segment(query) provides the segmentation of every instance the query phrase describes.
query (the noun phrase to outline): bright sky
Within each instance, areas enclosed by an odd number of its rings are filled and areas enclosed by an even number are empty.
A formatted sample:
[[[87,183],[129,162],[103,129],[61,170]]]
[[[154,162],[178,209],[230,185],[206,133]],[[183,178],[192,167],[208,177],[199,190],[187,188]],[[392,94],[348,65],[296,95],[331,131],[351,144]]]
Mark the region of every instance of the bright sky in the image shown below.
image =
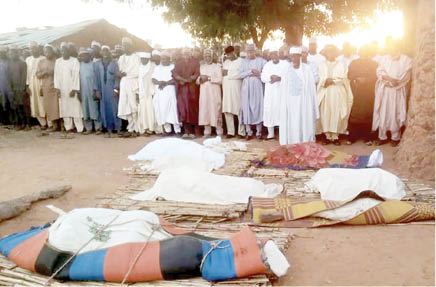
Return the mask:
[[[167,24],[161,17],[163,9],[153,10],[147,0],[139,1],[131,6],[118,3],[113,0],[105,0],[103,5],[91,0],[87,4],[80,0],[0,0],[0,10],[5,12],[0,19],[0,33],[12,32],[18,27],[25,27],[58,26],[70,24],[86,20],[104,18],[113,24],[126,29],[131,33],[145,40],[152,39],[152,46],[158,44],[165,48],[193,46],[193,38],[181,28],[179,24]],[[357,29],[349,33],[332,37],[318,37],[319,47],[332,42],[340,48],[344,42],[348,41],[357,46],[376,40],[382,47],[386,36],[402,38],[402,12],[396,11],[385,14],[379,13],[377,19],[370,23],[370,28],[365,30]],[[265,43],[264,48],[280,45],[284,36],[279,32],[275,32],[276,41],[269,40]],[[308,39],[304,39],[305,45]]]

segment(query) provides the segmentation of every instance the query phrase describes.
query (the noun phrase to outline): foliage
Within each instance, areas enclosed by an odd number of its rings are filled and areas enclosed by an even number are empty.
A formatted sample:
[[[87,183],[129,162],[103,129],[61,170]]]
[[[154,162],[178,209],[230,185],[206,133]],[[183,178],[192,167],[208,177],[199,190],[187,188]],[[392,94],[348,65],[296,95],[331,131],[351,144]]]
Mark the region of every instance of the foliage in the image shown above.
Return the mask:
[[[115,0],[131,4],[135,2],[148,1],[156,8],[161,7],[165,8],[163,15],[164,19],[171,23],[180,23],[183,29],[190,33],[193,37],[210,44],[223,43],[234,41],[245,41],[251,39],[260,48],[273,31],[278,30],[285,32],[287,44],[301,44],[302,35],[310,36],[318,34],[331,35],[346,32],[358,25],[365,25],[368,18],[372,17],[377,9],[383,10],[390,9],[398,5],[398,0],[267,0],[137,0]],[[94,0],[102,2],[105,0]]]

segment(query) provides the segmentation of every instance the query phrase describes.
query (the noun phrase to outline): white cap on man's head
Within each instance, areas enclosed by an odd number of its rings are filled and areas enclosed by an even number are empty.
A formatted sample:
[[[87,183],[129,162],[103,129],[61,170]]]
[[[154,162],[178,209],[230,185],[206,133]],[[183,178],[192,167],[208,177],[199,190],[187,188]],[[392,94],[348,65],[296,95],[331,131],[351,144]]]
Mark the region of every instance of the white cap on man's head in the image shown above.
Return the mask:
[[[93,40],[91,44],[91,48],[92,46],[96,46],[101,47],[101,44],[98,42],[94,40]]]
[[[301,54],[302,52],[302,48],[298,46],[294,46],[290,48],[289,53],[290,54]]]
[[[151,56],[151,54],[147,52],[139,52],[138,54],[140,58],[145,58],[149,59]]]
[[[153,50],[152,52],[152,56],[161,56],[161,54],[159,50]]]

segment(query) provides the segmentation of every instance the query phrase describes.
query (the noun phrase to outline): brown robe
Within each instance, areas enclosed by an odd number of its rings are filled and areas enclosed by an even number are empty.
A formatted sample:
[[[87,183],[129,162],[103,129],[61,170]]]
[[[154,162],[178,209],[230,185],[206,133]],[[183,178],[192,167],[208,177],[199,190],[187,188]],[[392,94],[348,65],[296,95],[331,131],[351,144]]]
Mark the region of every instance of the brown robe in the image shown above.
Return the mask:
[[[56,91],[54,87],[54,75],[55,59],[51,61],[47,59],[42,59],[38,64],[37,73],[45,72],[50,74],[45,76],[41,79],[41,86],[43,99],[43,103],[47,118],[48,121],[52,121],[56,120],[60,118],[59,113],[59,99],[56,94]]]

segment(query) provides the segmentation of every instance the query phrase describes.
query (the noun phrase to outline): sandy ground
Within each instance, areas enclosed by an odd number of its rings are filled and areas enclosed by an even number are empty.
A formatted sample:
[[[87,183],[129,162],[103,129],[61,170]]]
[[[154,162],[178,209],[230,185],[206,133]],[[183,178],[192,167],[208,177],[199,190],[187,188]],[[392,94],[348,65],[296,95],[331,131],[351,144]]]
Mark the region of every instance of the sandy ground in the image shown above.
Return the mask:
[[[14,132],[0,127],[0,201],[11,199],[50,187],[70,183],[74,188],[61,198],[35,203],[30,210],[13,219],[0,223],[0,236],[25,230],[31,226],[40,225],[56,218],[55,214],[48,210],[44,205],[52,204],[67,211],[77,207],[92,207],[99,196],[114,192],[116,188],[128,182],[128,178],[123,171],[123,167],[129,167],[132,163],[127,160],[127,155],[134,153],[155,137],[140,137],[132,139],[108,138],[92,135],[74,135],[74,139],[66,140],[60,139],[58,134],[41,137],[39,130]],[[283,285],[435,285],[435,232],[434,225],[404,225],[402,226],[385,226],[335,227],[312,229],[300,229],[288,230],[296,235],[288,251],[287,256],[292,265],[287,275],[276,283]],[[395,166],[392,160],[396,149],[386,145],[381,147],[385,158],[384,168],[388,170],[404,176]],[[368,154],[375,148],[365,146],[361,141],[351,146],[328,146],[332,149],[338,149],[356,154]],[[268,148],[275,146],[276,142],[260,142],[253,140],[252,145]]]

